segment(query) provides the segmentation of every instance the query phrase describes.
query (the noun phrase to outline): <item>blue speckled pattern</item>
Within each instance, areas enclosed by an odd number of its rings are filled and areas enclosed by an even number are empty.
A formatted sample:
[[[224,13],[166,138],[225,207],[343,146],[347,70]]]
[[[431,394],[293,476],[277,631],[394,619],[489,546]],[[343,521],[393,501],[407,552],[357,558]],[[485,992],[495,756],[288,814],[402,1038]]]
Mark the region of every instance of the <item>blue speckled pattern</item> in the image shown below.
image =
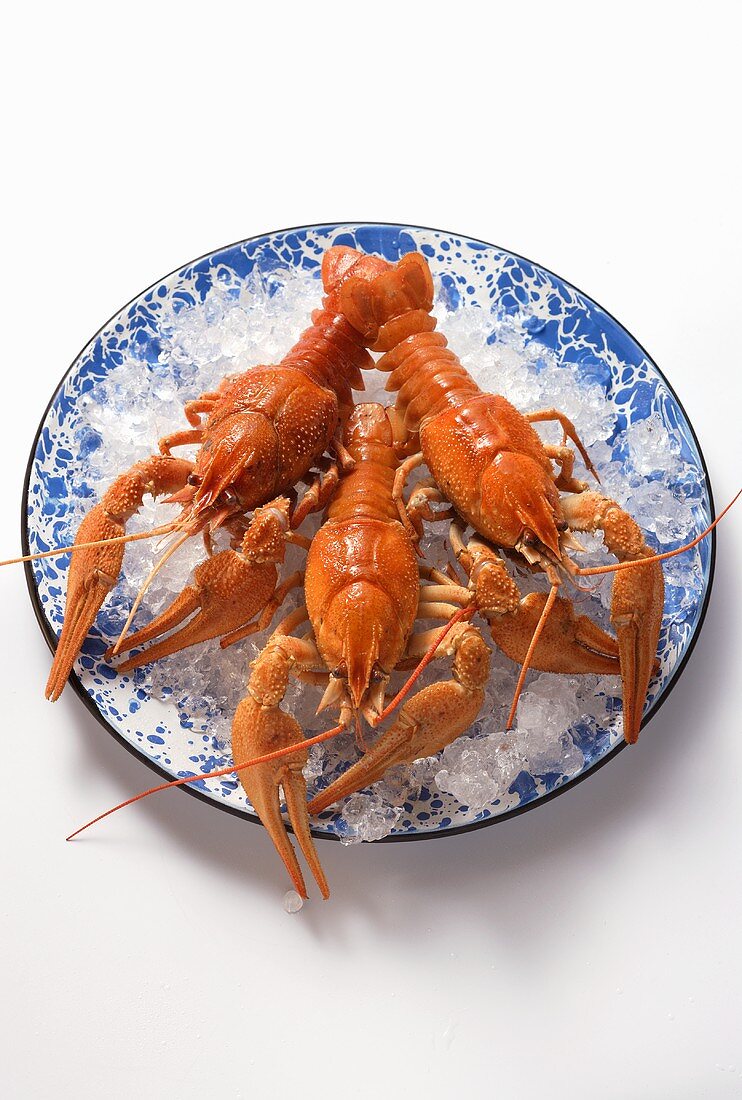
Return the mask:
[[[81,429],[79,398],[133,352],[145,365],[157,362],[160,351],[159,320],[164,304],[201,302],[217,278],[249,275],[257,266],[262,273],[291,265],[316,276],[324,249],[333,244],[347,244],[395,260],[414,248],[424,253],[451,310],[469,302],[488,310],[529,313],[525,326],[532,340],[556,352],[562,363],[573,363],[607,390],[618,414],[617,433],[631,423],[657,413],[680,445],[682,460],[702,474],[702,462],[684,414],[660,374],[631,336],[595,303],[557,277],[523,258],[483,243],[437,231],[380,224],[313,226],[255,238],[213,253],[164,279],[115,316],[84,350],[69,371],[42,424],[31,472],[27,504],[30,552],[43,552],[69,536],[69,511],[74,497],[93,497],[95,490],[81,479],[79,468],[87,447],[96,445]],[[223,766],[225,759],[204,728],[195,727],[174,707],[149,697],[147,691],[104,663],[101,656],[110,640],[103,611],[76,666],[81,682],[105,721],[144,757],[177,778]],[[423,789],[416,805],[407,804],[394,833],[441,831],[497,816],[506,810],[536,802],[556,786],[573,781],[557,775],[535,778],[523,771],[511,788],[512,802],[472,813],[449,796]],[[661,675],[648,700],[648,713],[657,705],[698,629],[709,583],[711,545],[708,539],[699,547],[704,579],[703,591],[683,617],[666,618],[660,641]],[[34,563],[34,577],[44,615],[57,635],[61,629],[68,557]],[[248,814],[251,809],[235,779],[199,780],[198,787],[213,800]],[[614,729],[596,740],[584,741],[578,728],[571,732],[586,756],[582,774],[612,750],[620,735]],[[695,528],[700,531],[712,518],[708,495],[704,489],[693,503]],[[328,811],[317,824],[317,832],[337,832],[337,816]]]

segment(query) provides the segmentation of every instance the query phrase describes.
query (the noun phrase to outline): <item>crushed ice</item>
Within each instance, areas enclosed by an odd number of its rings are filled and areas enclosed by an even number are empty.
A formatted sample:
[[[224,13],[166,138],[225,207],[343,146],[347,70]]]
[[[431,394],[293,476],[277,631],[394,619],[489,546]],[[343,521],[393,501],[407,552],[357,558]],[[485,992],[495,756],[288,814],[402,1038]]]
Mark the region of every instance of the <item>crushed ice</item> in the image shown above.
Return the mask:
[[[81,474],[76,483],[77,505],[70,515],[70,535],[103,488],[121,471],[152,452],[159,437],[183,425],[183,402],[217,386],[224,376],[254,364],[278,362],[304,328],[321,292],[317,280],[302,273],[282,271],[241,281],[225,271],[200,304],[169,297],[162,303],[157,332],[123,357],[122,363],[86,394],[77,436]],[[618,677],[573,677],[531,673],[520,702],[516,729],[505,734],[506,717],[516,680],[516,666],[495,649],[485,707],[470,731],[434,758],[391,770],[384,780],[346,800],[333,826],[344,842],[380,840],[405,818],[427,819],[430,802],[443,793],[460,803],[449,812],[470,813],[516,806],[528,783],[546,787],[578,773],[621,724]],[[608,374],[607,363],[567,364],[537,342],[538,320],[521,314],[495,316],[473,306],[449,311],[441,299],[436,307],[441,326],[464,363],[485,389],[503,393],[523,411],[555,405],[573,420],[598,469],[604,491],[632,513],[652,544],[667,549],[696,533],[692,508],[701,491],[696,470],[683,461],[658,417],[653,416],[616,435],[616,412],[604,389]],[[229,757],[231,718],[245,689],[247,666],[264,644],[269,631],[222,652],[216,641],[181,653],[134,673],[135,686],[150,696],[175,704],[184,730],[198,731],[207,742],[190,759],[202,772],[219,766]],[[137,589],[156,558],[156,546],[142,541],[128,548],[124,576],[102,611],[102,628],[109,637],[117,636]],[[195,539],[169,560],[150,588],[135,627],[162,610],[183,587],[205,551]],[[700,597],[702,581],[697,551],[666,562],[666,617],[681,619]],[[331,782],[357,755],[351,735],[312,749],[305,772],[310,794]],[[315,715],[317,700],[312,687],[291,683],[284,705],[309,735],[326,728],[324,717]],[[605,577],[592,597],[579,595],[580,609],[607,627],[611,580]],[[428,560],[443,566],[448,560],[445,524],[429,526],[423,547]],[[167,519],[167,510],[148,500],[128,529],[145,530]],[[609,562],[600,536],[579,535],[586,550],[583,565]],[[383,376],[368,376],[365,399],[386,402]],[[544,587],[544,579],[514,570],[523,592]],[[288,548],[285,573],[301,566],[302,551]],[[538,425],[544,439],[559,441],[557,425]],[[423,684],[448,674],[443,664],[427,670]],[[281,610],[285,614],[300,602],[295,592]],[[237,782],[225,776],[222,788],[232,790]],[[284,904],[290,913],[296,904],[289,893]]]

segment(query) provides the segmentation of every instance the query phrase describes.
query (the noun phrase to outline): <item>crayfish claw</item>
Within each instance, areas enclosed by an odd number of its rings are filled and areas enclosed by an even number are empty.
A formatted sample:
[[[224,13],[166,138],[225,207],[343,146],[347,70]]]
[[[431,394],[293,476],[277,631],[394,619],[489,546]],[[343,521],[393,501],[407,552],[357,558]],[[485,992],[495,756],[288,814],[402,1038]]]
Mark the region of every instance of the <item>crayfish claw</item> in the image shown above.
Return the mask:
[[[195,568],[193,582],[152,622],[106,652],[107,660],[123,649],[129,651],[173,630],[172,634],[119,666],[119,671],[124,673],[189,647],[222,636],[222,648],[266,626],[288,590],[295,586],[298,575],[292,575],[277,589],[277,563],[284,559],[289,505],[287,498],[279,497],[266,506],[257,509],[244,534],[240,550],[226,550],[212,555]],[[174,629],[193,615],[178,631]]]
[[[664,597],[664,583],[661,563],[654,561],[645,565],[616,572],[613,582],[611,609],[611,621],[616,629],[623,689],[624,738],[629,744],[637,741],[650,680],[657,668],[656,657],[662,620]],[[571,528],[580,531],[602,531],[606,548],[621,562],[638,561],[653,554],[636,522],[615,502],[596,492],[591,491],[562,499],[564,515]]]
[[[84,641],[108,592],[116,585],[123,563],[127,522],[140,508],[145,495],[157,496],[162,493],[175,491],[185,483],[192,468],[191,462],[160,455],[155,455],[137,463],[118,477],[80,524],[75,541],[69,569],[64,624],[46,687],[46,697],[52,701],[58,699]],[[127,538],[134,539],[142,536],[132,535]]]
[[[109,517],[99,504],[82,520],[75,542],[82,543],[101,540],[101,545],[85,549],[72,554],[69,570],[64,623],[50,672],[45,693],[48,700],[55,701],[60,697],[73,665],[108,593],[117,583],[124,556],[123,542],[109,543],[105,541],[123,536],[124,525]]]
[[[530,660],[530,666],[541,671],[565,674],[587,674],[610,675],[619,673],[619,648],[616,639],[602,630],[585,615],[576,616],[571,600],[557,596]],[[515,610],[502,616],[488,615],[492,638],[500,649],[515,662],[522,664],[547,599],[547,593],[530,593],[521,600]]]
[[[231,633],[242,627],[266,606],[275,590],[277,571],[273,562],[250,563],[234,550],[225,550],[204,561],[195,568],[194,581],[167,608],[148,625],[126,638],[119,650],[130,651],[172,630],[171,634],[118,666],[120,672],[125,673],[196,644]],[[106,653],[107,660],[114,656],[112,646]],[[190,615],[194,616],[179,629],[175,630]]]
[[[329,888],[311,836],[306,800],[306,783],[302,770],[307,763],[308,751],[303,746],[304,736],[296,720],[276,707],[261,707],[250,694],[240,702],[235,715],[232,731],[234,761],[246,762],[276,750],[296,745],[296,755],[262,763],[239,772],[240,781],[252,805],[269,834],[292,880],[295,889],[303,899],[307,897],[305,882],[281,812],[279,790],[283,790],[289,821],[302,852],[324,899],[329,898]]]
[[[394,765],[411,763],[418,759],[435,754],[460,736],[475,720],[484,702],[484,686],[489,676],[490,652],[476,628],[467,625],[456,637],[454,648],[454,679],[430,684],[408,699],[401,709],[395,722],[360,759],[309,803],[309,814],[317,814],[344,798],[375,783]]]
[[[638,739],[644,707],[650,681],[657,668],[656,654],[663,613],[664,589],[662,566],[658,561],[616,574],[613,583],[611,618],[617,632],[623,688],[624,736],[628,743],[635,743]]]
[[[397,722],[388,730],[383,733],[372,747],[337,779],[313,798],[308,805],[309,814],[316,815],[348,796],[371,785],[381,779],[387,770],[396,764],[407,762],[409,746],[409,725],[406,713],[407,707],[403,707]],[[409,762],[417,757],[410,755]]]
[[[61,635],[57,647],[44,694],[48,700],[54,702],[60,697],[75,661],[92,626],[106,596],[117,582],[118,574],[113,575],[95,567],[89,575],[81,580],[72,590],[72,598],[68,598],[68,606]]]

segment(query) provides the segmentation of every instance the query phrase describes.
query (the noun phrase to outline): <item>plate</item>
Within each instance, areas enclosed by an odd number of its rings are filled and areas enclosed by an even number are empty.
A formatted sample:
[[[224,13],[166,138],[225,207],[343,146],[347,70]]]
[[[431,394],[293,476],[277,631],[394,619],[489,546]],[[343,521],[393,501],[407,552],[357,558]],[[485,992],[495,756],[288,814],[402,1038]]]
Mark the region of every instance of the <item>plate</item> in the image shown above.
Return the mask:
[[[90,418],[103,393],[109,401],[124,370],[136,369],[170,411],[194,385],[196,394],[205,388],[193,363],[228,366],[225,331],[244,354],[252,309],[270,310],[298,280],[320,296],[319,266],[326,247],[346,243],[393,261],[414,248],[427,256],[438,290],[437,307],[445,331],[469,329],[486,335],[474,360],[499,363],[518,391],[520,376],[504,369],[517,344],[533,392],[558,370],[582,386],[600,387],[606,400],[608,435],[600,453],[615,484],[641,483],[642,506],[653,519],[650,541],[666,550],[705,528],[713,517],[713,503],[701,449],[680,402],[660,370],[633,336],[592,299],[547,269],[502,248],[446,231],[383,223],[314,225],[267,234],[224,247],[180,268],[148,288],[116,313],[86,345],[65,375],[44,414],[30,456],[24,493],[22,533],[25,554],[68,543],[81,514],[101,486],[88,482],[91,451],[106,445]],[[453,759],[426,763],[413,784],[400,785],[393,812],[364,794],[341,813],[329,811],[314,823],[314,836],[341,839],[414,839],[462,831],[500,821],[548,800],[593,772],[623,749],[619,712],[604,684],[606,719],[583,715],[565,732],[563,760],[529,757],[492,780],[489,802],[481,789],[467,800],[464,773],[454,783],[441,776]],[[165,779],[206,772],[230,762],[228,745],[212,727],[227,720],[218,703],[174,698],[147,674],[120,676],[101,657],[122,619],[104,606],[71,678],[72,687],[105,729]],[[662,669],[651,687],[644,718],[645,726],[677,680],[700,632],[711,590],[716,534],[702,543],[668,583],[659,654]],[[26,564],[27,580],[35,612],[47,642],[53,649],[62,623],[68,556]],[[237,781],[229,777],[180,787],[226,811],[257,821]],[[222,343],[209,361],[208,336],[211,315],[216,314]],[[673,524],[668,494],[682,503],[683,529]],[[277,324],[276,359],[292,344]],[[155,438],[136,442],[135,456],[144,457],[157,443]],[[475,730],[472,748],[493,732],[482,725]],[[190,326],[193,348],[181,337],[182,325]],[[225,307],[243,310],[224,321]],[[520,393],[505,392],[518,405]]]

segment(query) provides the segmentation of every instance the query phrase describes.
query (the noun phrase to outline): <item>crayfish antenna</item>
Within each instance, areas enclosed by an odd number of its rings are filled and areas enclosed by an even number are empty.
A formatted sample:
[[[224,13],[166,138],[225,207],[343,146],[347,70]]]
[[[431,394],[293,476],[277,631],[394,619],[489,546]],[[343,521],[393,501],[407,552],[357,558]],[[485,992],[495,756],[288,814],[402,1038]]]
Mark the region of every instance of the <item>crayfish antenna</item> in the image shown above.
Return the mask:
[[[112,650],[113,657],[117,654],[128,632],[137,611],[147,590],[158,573],[179,547],[191,537],[192,531],[188,529],[181,534],[161,556],[145,579],[138,592],[123,628]]]
[[[441,631],[436,641],[432,644],[410,676],[394,698],[381,712],[373,723],[374,727],[380,723],[393,712],[409,693],[424,670],[434,658],[436,652],[446,637],[457,623],[471,617],[477,608],[472,604],[456,612]]]
[[[170,788],[186,785],[205,779],[216,778],[231,774],[299,752],[328,740],[345,731],[346,725],[342,724],[305,740],[298,744],[285,747],[236,765],[232,764],[213,771],[179,778],[148,789],[120,803],[95,817],[65,838],[69,842],[92,826],[114,813],[151,795]]]
[[[123,535],[110,538],[77,543],[41,552],[34,553],[0,561],[0,567],[60,556],[70,553],[95,548],[106,545],[122,544],[156,537],[168,534],[176,529],[177,523],[172,523],[155,528],[150,531]]]
[[[521,668],[506,726],[506,730],[510,730],[514,723],[518,702],[523,689],[524,681],[540,637],[544,629],[555,602],[559,586],[553,584],[532,637]]]
[[[576,574],[582,576],[589,576],[613,573],[666,560],[692,549],[711,533],[730,510],[742,494],[741,488],[730,502],[709,526],[691,541],[675,549],[657,554],[598,567],[576,568]]]

